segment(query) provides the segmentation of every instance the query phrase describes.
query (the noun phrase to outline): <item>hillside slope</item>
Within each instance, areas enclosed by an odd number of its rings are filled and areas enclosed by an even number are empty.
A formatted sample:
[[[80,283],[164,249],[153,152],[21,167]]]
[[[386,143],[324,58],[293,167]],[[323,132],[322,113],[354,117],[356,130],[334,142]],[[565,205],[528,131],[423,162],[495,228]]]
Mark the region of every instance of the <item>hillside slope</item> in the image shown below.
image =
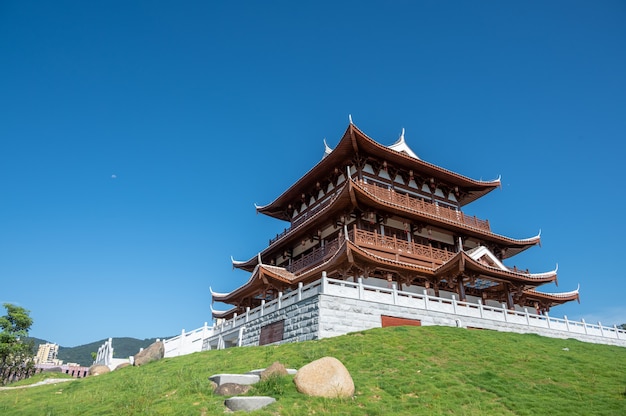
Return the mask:
[[[349,401],[311,398],[299,394],[290,380],[263,384],[250,394],[272,395],[278,402],[253,415],[305,415],[309,414],[364,415],[619,415],[626,413],[626,348],[516,334],[443,327],[398,327],[371,330],[323,340],[274,346],[237,348],[199,353],[167,359],[141,367],[128,367],[112,373],[63,384],[10,391],[0,391],[0,414],[5,415],[157,415],[208,415],[224,413],[223,398],[212,394],[207,378],[213,374],[246,371],[267,366],[277,360],[295,369],[322,356],[334,356],[341,360],[352,374],[356,387],[355,397]]]

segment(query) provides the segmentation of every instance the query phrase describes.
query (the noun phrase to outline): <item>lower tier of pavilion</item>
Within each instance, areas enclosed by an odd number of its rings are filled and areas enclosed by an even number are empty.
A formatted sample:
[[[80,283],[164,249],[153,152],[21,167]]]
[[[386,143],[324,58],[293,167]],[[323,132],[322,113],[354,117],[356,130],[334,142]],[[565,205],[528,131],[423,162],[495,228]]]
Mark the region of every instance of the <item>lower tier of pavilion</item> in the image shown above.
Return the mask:
[[[259,306],[262,301],[270,301],[280,294],[296,289],[299,283],[307,284],[320,278],[323,271],[331,278],[346,280],[368,279],[369,283],[384,286],[395,285],[399,290],[420,292],[426,290],[435,296],[455,295],[459,300],[481,299],[485,303],[506,304],[509,309],[535,308],[538,313],[549,311],[552,306],[579,299],[579,290],[561,293],[544,293],[536,289],[543,284],[557,283],[557,269],[539,274],[506,266],[487,248],[482,245],[466,251],[452,252],[359,229],[355,226],[349,229],[346,225],[337,238],[285,267],[264,264],[260,255],[247,283],[228,293],[211,292],[213,301],[234,305],[231,309],[224,311],[214,311],[213,316],[217,318],[228,318],[236,313],[240,314],[248,307],[253,308]]]

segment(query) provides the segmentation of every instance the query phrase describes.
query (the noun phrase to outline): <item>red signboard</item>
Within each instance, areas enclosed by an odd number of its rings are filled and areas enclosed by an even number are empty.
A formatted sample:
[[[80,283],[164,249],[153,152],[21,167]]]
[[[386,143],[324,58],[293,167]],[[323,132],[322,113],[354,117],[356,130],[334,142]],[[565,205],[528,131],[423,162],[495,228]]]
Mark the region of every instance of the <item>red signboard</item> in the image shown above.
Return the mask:
[[[403,326],[421,326],[421,320],[413,319],[400,318],[396,317],[381,315],[382,327]]]

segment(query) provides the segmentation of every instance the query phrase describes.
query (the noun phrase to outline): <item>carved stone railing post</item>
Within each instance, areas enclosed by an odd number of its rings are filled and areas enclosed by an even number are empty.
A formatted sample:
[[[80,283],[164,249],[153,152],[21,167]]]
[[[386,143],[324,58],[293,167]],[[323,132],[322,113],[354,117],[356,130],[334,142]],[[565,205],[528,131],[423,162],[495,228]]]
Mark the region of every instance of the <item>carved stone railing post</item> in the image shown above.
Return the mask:
[[[524,308],[526,320],[527,325],[531,326],[530,325],[530,322],[528,308],[524,307],[526,308]]]
[[[358,298],[359,300],[363,299],[364,291],[363,284],[363,280],[360,276],[357,280],[358,284]]]
[[[180,335],[178,351],[177,355],[181,355],[181,353],[184,347],[185,343],[185,329],[182,329],[181,331],[181,335]]]

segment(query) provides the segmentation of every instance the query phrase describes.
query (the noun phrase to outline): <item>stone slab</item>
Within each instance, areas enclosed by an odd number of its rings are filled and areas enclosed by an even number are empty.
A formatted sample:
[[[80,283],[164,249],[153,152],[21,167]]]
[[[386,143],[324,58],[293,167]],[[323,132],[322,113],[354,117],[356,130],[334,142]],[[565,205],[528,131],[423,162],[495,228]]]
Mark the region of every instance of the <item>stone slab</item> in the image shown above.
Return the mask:
[[[245,397],[233,397],[228,399],[224,401],[225,406],[232,411],[250,411],[260,409],[273,403],[277,400],[271,397],[265,396],[247,396]]]
[[[250,374],[259,376],[260,378],[260,374],[266,369],[254,369],[256,370],[252,370],[245,374]],[[286,369],[288,374],[291,375],[295,375],[297,372],[297,370],[295,369]]]
[[[210,377],[209,376],[209,380],[213,381],[219,386],[226,383],[232,383],[244,385],[251,385],[257,383],[260,379],[259,375],[249,374],[218,374]]]

